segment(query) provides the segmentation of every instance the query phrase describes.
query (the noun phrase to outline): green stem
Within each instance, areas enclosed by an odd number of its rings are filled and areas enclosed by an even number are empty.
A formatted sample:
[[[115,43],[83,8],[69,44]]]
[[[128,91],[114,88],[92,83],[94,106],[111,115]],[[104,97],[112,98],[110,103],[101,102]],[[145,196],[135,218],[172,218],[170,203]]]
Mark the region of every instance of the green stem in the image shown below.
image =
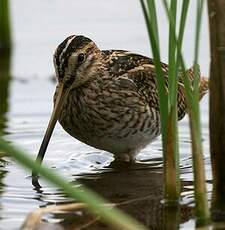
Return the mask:
[[[192,156],[193,160],[194,178],[194,182],[195,200],[196,204],[195,207],[195,211],[197,218],[197,225],[200,225],[199,226],[208,224],[209,220],[209,212],[207,200],[207,196],[205,182],[205,173],[203,157],[203,152],[201,142],[200,116],[199,115],[199,106],[197,109],[197,114],[195,114],[193,110],[189,109],[189,114],[190,124],[192,143]]]
[[[177,115],[177,85],[176,56],[176,44],[171,29],[171,24],[170,22],[169,35],[169,51],[168,49],[169,56],[168,83],[168,91],[169,89],[168,98],[168,104],[169,114],[167,124],[167,137],[166,150],[164,154],[164,161],[165,189],[166,201],[167,205],[172,202],[173,203],[179,200],[180,194],[180,189],[179,166],[179,153],[178,138]],[[177,24],[176,23],[177,0],[171,0],[170,11],[172,16],[173,24]]]
[[[154,59],[155,69],[156,69],[157,81],[156,80],[159,97],[160,116],[161,122],[161,129],[163,142],[165,145],[166,141],[166,125],[168,117],[168,94],[166,91],[165,84],[166,86],[165,78],[163,74],[161,64],[160,57],[160,53],[158,43],[156,40],[156,36],[154,33],[156,30],[152,24],[144,3],[144,0],[140,0],[147,28],[149,36],[151,46]],[[151,18],[157,13],[153,12]]]
[[[177,4],[177,0],[171,0],[170,8],[171,20],[169,23],[169,48],[168,52],[169,56],[169,62],[168,60],[169,68],[168,72],[169,78],[169,95],[170,101],[169,105],[172,106],[176,104],[177,100],[177,83],[176,64],[176,43],[174,37],[173,31],[173,27],[171,26],[176,25]]]
[[[178,52],[179,57],[181,62],[181,67],[184,74],[183,83],[184,81],[186,99],[187,103],[190,121],[191,136],[192,142],[192,148],[193,164],[194,172],[195,194],[196,206],[195,211],[196,209],[197,223],[202,225],[208,223],[209,217],[209,211],[206,196],[205,177],[203,156],[202,152],[201,137],[200,119],[199,108],[199,98],[195,96],[198,95],[192,88],[192,83],[189,78],[188,78],[184,61],[182,54],[181,49],[177,40],[175,30],[175,25],[172,25],[173,29],[173,33],[176,41]],[[169,20],[172,21],[170,11],[169,13],[167,2],[164,0],[165,9]],[[199,2],[197,17],[202,14],[202,6]],[[200,19],[197,19],[196,25],[197,29],[195,30],[200,30]],[[198,52],[199,51],[195,51],[195,61],[197,64]],[[197,33],[195,42],[198,44],[199,32]],[[195,49],[199,49],[199,45],[195,45]],[[195,79],[200,78],[200,76],[194,76]],[[195,75],[200,72],[199,71],[195,71]],[[198,87],[196,87],[196,91],[198,91]]]
[[[149,21],[151,22],[153,29],[158,48],[160,49],[159,42],[159,36],[158,29],[157,16],[156,11],[155,0],[147,0],[148,11],[149,15]]]
[[[0,3],[0,52],[3,53],[7,53],[10,51],[11,47],[11,36],[10,19],[9,8],[9,4],[8,0],[1,0]]]
[[[194,56],[194,83],[193,81],[194,94],[196,101],[199,97],[199,87],[200,77],[198,73],[198,67],[199,49],[199,41],[201,25],[202,16],[203,6],[204,1],[202,0],[198,0],[196,3],[197,13],[196,22],[195,35],[195,39]]]

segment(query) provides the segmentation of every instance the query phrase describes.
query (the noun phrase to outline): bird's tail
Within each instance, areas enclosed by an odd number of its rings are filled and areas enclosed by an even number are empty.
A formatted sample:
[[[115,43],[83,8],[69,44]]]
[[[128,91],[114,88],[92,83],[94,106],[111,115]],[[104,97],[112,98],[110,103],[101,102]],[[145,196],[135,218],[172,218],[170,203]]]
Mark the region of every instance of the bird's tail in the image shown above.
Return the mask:
[[[209,88],[209,79],[205,77],[201,77],[199,88],[199,99],[200,101],[202,97],[208,92]]]
[[[178,102],[179,100],[178,109],[178,119],[180,120],[183,118],[187,111],[187,103],[184,90],[184,84],[182,84],[182,90],[179,91],[178,96]],[[209,88],[209,79],[205,77],[201,77],[199,83],[199,100],[206,94]],[[192,88],[193,87],[194,79],[194,72],[193,67],[189,69],[188,69],[185,75],[186,76],[180,75],[183,77],[181,81],[185,80],[183,78],[187,76],[189,79],[191,83]],[[202,76],[200,74],[200,69],[198,66],[198,72],[199,70],[198,76]]]
[[[204,95],[208,92],[209,88],[209,79],[206,77],[202,76],[200,79],[199,86],[199,100],[201,100]],[[189,79],[193,82],[194,78],[194,72],[193,67],[188,70],[188,75]],[[198,68],[200,72],[200,68],[198,66]],[[200,73],[199,75],[201,76]]]

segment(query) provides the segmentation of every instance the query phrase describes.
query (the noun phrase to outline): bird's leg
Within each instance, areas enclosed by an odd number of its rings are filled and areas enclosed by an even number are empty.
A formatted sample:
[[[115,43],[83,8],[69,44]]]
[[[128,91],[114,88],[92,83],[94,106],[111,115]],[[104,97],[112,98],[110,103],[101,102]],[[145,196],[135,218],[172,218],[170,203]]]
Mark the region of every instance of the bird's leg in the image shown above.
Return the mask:
[[[133,163],[135,162],[135,158],[136,154],[132,152],[127,152],[129,153],[115,154],[114,156],[114,160],[118,162],[122,162]]]

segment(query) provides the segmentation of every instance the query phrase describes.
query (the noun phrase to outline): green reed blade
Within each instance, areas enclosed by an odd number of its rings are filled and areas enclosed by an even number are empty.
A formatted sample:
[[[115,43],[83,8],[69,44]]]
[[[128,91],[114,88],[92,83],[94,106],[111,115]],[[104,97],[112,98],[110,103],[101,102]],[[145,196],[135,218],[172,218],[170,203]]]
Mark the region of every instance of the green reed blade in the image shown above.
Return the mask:
[[[167,94],[165,85],[166,85],[165,79],[163,75],[161,64],[159,43],[156,39],[157,35],[155,34],[158,31],[157,26],[158,25],[154,23],[158,20],[156,18],[154,19],[152,18],[156,17],[156,11],[155,7],[149,7],[149,12],[147,11],[147,7],[143,0],[140,0],[140,1],[144,16],[149,37],[151,47],[153,55],[153,61],[154,61],[157,78],[156,82],[158,91],[159,106],[160,112],[161,129],[162,137],[163,151],[165,156],[166,146],[166,140],[168,113],[168,94]],[[148,5],[150,5],[152,1],[150,0],[149,1]],[[150,20],[153,19],[153,21]],[[156,28],[153,27],[155,26]]]
[[[169,23],[169,62],[168,60],[169,65],[169,69],[168,73],[169,77],[169,115],[167,125],[168,123],[168,130],[167,137],[168,135],[167,144],[168,148],[165,157],[165,172],[167,184],[173,182],[172,186],[167,186],[167,189],[171,189],[167,193],[172,195],[169,196],[174,200],[179,198],[180,189],[179,170],[179,159],[178,128],[177,119],[178,121],[177,112],[177,101],[178,79],[178,71],[180,63],[179,55],[177,55],[177,47],[173,29],[176,27],[177,1],[175,0],[170,0],[170,11],[168,7],[168,10],[170,13],[172,19]],[[180,25],[178,39],[179,46],[181,49],[183,38],[183,36],[187,14],[189,0],[182,3],[182,8],[180,20]],[[174,168],[171,169],[171,164]]]
[[[176,73],[178,76],[179,72],[179,68],[181,64],[183,66],[183,70],[185,69],[184,65],[185,65],[183,61],[181,60],[182,56],[179,51],[183,50],[182,49],[183,38],[185,29],[186,22],[188,10],[189,4],[189,0],[184,0],[182,4],[181,15],[180,19],[179,32],[177,42],[176,40],[176,36],[174,36],[174,39],[175,43],[176,43],[178,52],[177,51],[176,69]],[[171,22],[171,33],[174,35],[175,35],[173,30],[173,25]],[[165,8],[167,7],[164,1],[164,4]]]
[[[171,25],[176,25],[177,4],[177,0],[171,0],[170,7],[171,18],[171,22],[169,22],[169,51],[168,49],[169,59],[168,63],[169,65],[168,73],[169,79],[169,106],[174,106],[176,109],[177,95],[177,80],[176,61],[176,43],[174,38],[172,29]]]
[[[171,21],[169,22],[170,26],[169,31],[169,73],[168,71],[169,79],[169,90],[170,102],[170,106],[175,106],[173,107],[177,108],[177,98],[178,82],[178,78],[179,72],[178,74],[180,63],[180,58],[176,51],[177,45],[181,50],[183,39],[183,37],[187,15],[188,8],[189,4],[189,0],[187,1],[183,1],[182,6],[180,21],[179,31],[177,43],[179,44],[176,44],[176,38],[174,35],[174,30],[176,23],[177,3],[177,1],[171,1],[170,12],[171,17]]]
[[[6,53],[10,50],[11,46],[11,36],[10,19],[9,8],[9,4],[8,0],[1,0],[0,3],[0,56],[3,52],[7,52]]]
[[[149,15],[149,21],[151,22],[152,26],[154,32],[153,32],[155,36],[155,40],[156,40],[159,51],[160,53],[159,39],[158,24],[157,19],[156,8],[155,4],[155,0],[148,0],[147,2],[148,12],[150,12]]]
[[[169,25],[169,41],[168,58],[169,56],[168,65],[168,99],[169,115],[167,123],[167,141],[166,146],[167,144],[167,150],[164,156],[164,161],[165,167],[164,165],[165,182],[169,185],[165,185],[165,191],[167,194],[166,198],[168,204],[168,201],[173,202],[179,200],[180,194],[179,157],[178,131],[177,120],[177,88],[178,82],[177,84],[176,57],[176,44],[172,33],[171,32],[171,25]],[[177,0],[170,0],[170,10],[173,20],[173,24],[176,25],[177,4]]]
[[[195,39],[194,56],[194,64],[193,68],[194,72],[194,80],[193,84],[194,92],[195,99],[199,98],[199,89],[198,91],[200,81],[200,77],[198,77],[198,67],[199,49],[199,42],[200,32],[202,17],[203,5],[204,1],[203,0],[199,0],[196,2],[197,14],[196,20],[195,35]]]
[[[183,81],[185,88],[185,93],[187,98],[187,102],[190,103],[191,108],[193,106],[192,101],[193,96],[192,93],[192,89],[191,85],[190,80],[187,75],[185,62],[183,56],[181,48],[181,44],[177,38],[176,35],[175,24],[174,26],[171,22],[171,28],[173,32],[175,41],[176,41],[177,50],[177,54],[180,62],[180,65],[183,76]],[[172,16],[169,10],[169,8],[166,0],[162,0],[169,22]],[[182,32],[182,30],[184,29],[180,28],[180,32]],[[181,19],[183,17],[182,15]],[[183,0],[185,1],[187,0]]]
[[[160,50],[158,35],[157,18],[155,5],[154,1],[147,0],[147,7],[143,0],[139,2],[141,2],[149,35],[150,42],[153,54],[154,62],[156,68],[157,80],[157,86],[159,94],[159,101],[160,113],[161,125],[162,141],[163,145],[164,167],[164,176],[165,180],[164,187],[164,195],[167,205],[171,204],[179,199],[180,192],[179,171],[179,161],[178,148],[177,121],[177,115],[176,102],[174,102],[175,106],[171,107],[169,103],[172,91],[174,94],[173,88],[177,88],[173,86],[167,93],[165,89],[167,84],[165,76],[162,74],[160,58],[159,54]],[[175,49],[172,57],[174,58],[173,65],[176,66],[174,63],[175,61]],[[172,65],[171,71],[175,72]],[[174,79],[174,84],[178,84]],[[173,46],[176,47],[176,45]],[[176,98],[176,96],[173,97]]]
[[[173,38],[171,37],[171,41],[173,39],[173,40],[175,44],[178,48],[176,49],[180,50],[182,49],[183,37],[185,29],[187,15],[189,4],[189,0],[184,0],[182,4],[181,15],[180,19],[179,32],[177,41],[177,45],[176,42],[176,37],[174,37],[173,25],[173,21],[171,24],[170,22],[170,30],[171,36],[173,36]],[[177,51],[176,60],[176,68],[175,66],[176,71],[175,76],[176,76],[176,80],[178,80],[178,73],[180,65],[180,57]],[[171,98],[175,98],[175,95],[174,97]]]
[[[103,221],[113,226],[117,229],[126,230],[147,230],[147,228],[140,223],[123,212],[115,208],[108,208],[104,205],[108,203],[108,202],[95,193],[89,189],[83,186],[79,188],[81,186],[75,186],[79,184],[73,182],[73,186],[61,176],[46,167],[42,166],[34,161],[28,155],[23,153],[22,151],[15,147],[9,144],[0,137],[0,150],[1,150],[7,153],[19,163],[25,167],[34,171],[45,179],[59,188],[67,195],[72,198],[78,201],[86,203],[88,208],[93,214],[97,214],[101,216]]]
[[[184,0],[182,4],[181,16],[180,19],[179,32],[177,44],[179,50],[181,50],[182,45],[183,37],[184,34],[186,21],[187,15],[189,4],[190,1],[188,0]]]
[[[196,113],[190,114],[190,120],[193,116],[191,130],[193,139],[193,143],[192,147],[193,151],[193,164],[195,179],[195,197],[199,199],[196,200],[196,214],[198,217],[197,224],[202,225],[207,224],[210,216],[208,207],[205,180],[205,176],[203,156],[203,151],[201,141],[201,128],[200,113],[199,102],[198,104],[199,98],[199,93],[200,73],[200,69],[198,64],[199,52],[199,47],[200,33],[202,16],[204,0],[198,0],[196,8],[197,8],[196,25],[195,39],[194,60],[194,79],[193,86],[195,110],[191,111]],[[194,154],[195,150],[197,154]]]
[[[159,30],[158,29],[154,29],[154,26],[150,20],[150,18],[152,18],[156,15],[156,12],[150,12],[148,14],[146,5],[145,6],[144,0],[140,0],[140,1],[144,16],[148,32],[151,46],[154,59],[154,61],[157,77],[157,85],[159,97],[160,113],[161,123],[162,137],[165,141],[166,125],[166,124],[168,116],[168,101],[167,99],[168,95],[165,88],[165,81],[162,70],[160,58],[159,45],[158,41],[156,41],[156,36],[154,32]],[[155,8],[153,7],[149,9],[151,9],[155,10]],[[151,13],[151,17],[149,17],[149,15]],[[156,19],[152,21],[157,21]],[[163,143],[165,142],[164,140]]]
[[[204,164],[203,157],[201,141],[201,130],[200,121],[199,102],[199,98],[193,95],[199,95],[195,92],[195,88],[198,93],[198,86],[195,82],[197,86],[193,87],[192,82],[188,78],[184,61],[181,49],[178,45],[179,45],[176,37],[175,26],[173,24],[173,31],[175,38],[181,63],[181,67],[184,75],[183,82],[184,82],[187,104],[189,113],[192,144],[192,152],[194,173],[195,195],[196,205],[196,209],[197,223],[201,225],[207,224],[209,219],[209,213],[206,195],[205,178]],[[198,45],[195,45],[195,49],[199,49],[199,34],[200,26],[202,11],[202,2],[198,1],[196,25],[198,31],[196,37],[195,43]],[[169,11],[167,2],[164,0],[163,1],[169,21],[172,21],[171,17],[172,17]],[[198,54],[198,50],[195,50],[195,62],[197,63]],[[196,71],[195,69],[195,75],[199,72],[195,64]],[[201,77],[199,76],[194,76],[197,79]],[[194,80],[197,82],[199,80]]]

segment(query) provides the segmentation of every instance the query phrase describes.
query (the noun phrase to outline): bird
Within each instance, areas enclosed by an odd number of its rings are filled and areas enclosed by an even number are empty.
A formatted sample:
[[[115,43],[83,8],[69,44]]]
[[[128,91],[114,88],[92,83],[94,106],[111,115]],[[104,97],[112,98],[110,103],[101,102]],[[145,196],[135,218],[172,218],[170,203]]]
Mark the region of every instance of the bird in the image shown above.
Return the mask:
[[[147,145],[160,135],[161,131],[160,124],[160,112],[158,96],[156,68],[154,64],[154,60],[148,57],[125,50],[103,50],[99,49],[95,42],[89,38],[82,35],[71,35],[59,44],[53,56],[55,71],[57,80],[57,84],[54,96],[54,107],[52,115],[37,157],[38,162],[42,162],[52,133],[57,120],[68,134],[80,141],[95,148],[112,153],[117,161],[133,162],[137,154]],[[178,81],[177,106],[177,117],[179,121],[184,117],[188,109],[185,97],[185,92],[182,75],[179,72]],[[208,89],[208,78],[202,77],[199,84],[199,100],[205,95]],[[165,86],[168,92],[168,64],[161,63],[162,72],[166,82]],[[188,70],[188,79],[193,82],[193,68]]]

